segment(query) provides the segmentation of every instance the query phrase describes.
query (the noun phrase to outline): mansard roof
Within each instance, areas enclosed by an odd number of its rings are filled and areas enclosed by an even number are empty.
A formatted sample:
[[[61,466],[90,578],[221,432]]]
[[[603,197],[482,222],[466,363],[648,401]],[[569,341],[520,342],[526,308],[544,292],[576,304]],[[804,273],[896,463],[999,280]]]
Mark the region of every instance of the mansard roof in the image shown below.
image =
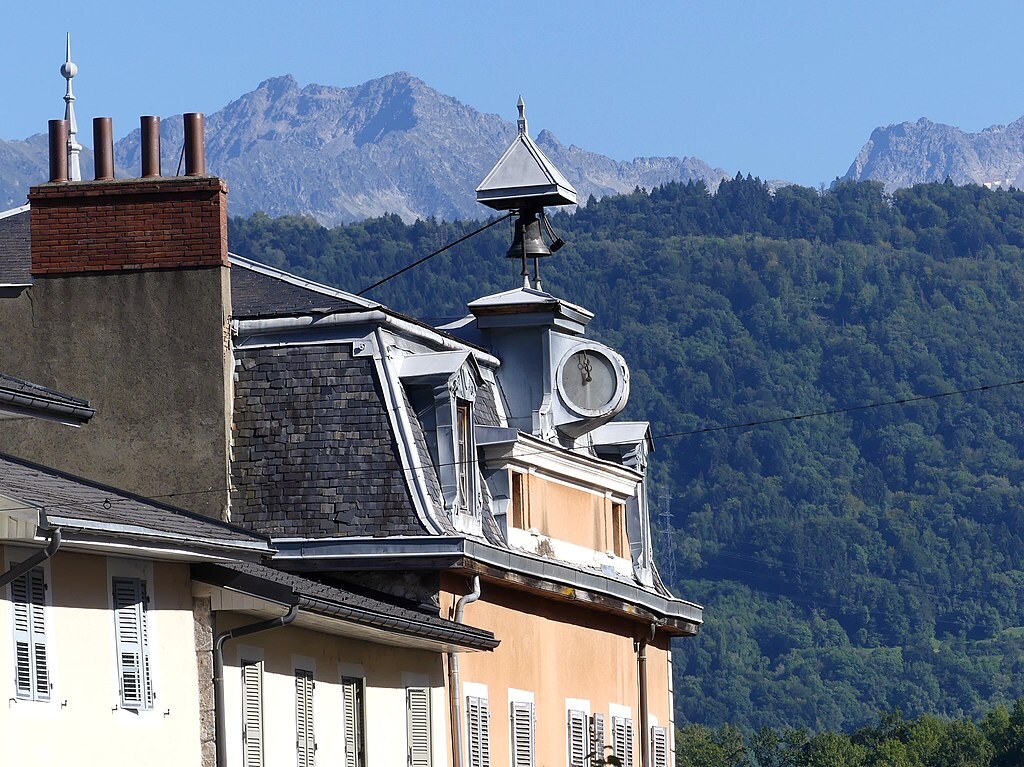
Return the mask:
[[[0,212],[0,287],[7,285],[26,285],[31,283],[30,266],[31,262],[30,251],[30,220],[28,205],[5,212]]]

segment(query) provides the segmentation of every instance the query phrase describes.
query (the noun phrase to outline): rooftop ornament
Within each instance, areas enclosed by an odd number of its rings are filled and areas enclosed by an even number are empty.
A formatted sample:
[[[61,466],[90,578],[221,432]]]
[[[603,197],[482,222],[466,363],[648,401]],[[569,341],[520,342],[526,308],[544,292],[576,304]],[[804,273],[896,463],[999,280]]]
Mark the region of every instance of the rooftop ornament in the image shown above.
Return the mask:
[[[506,151],[476,190],[477,201],[493,209],[514,211],[519,214],[514,226],[513,242],[506,254],[510,258],[521,258],[522,264],[523,287],[530,288],[530,281],[527,261],[533,259],[533,288],[540,291],[539,258],[551,255],[565,243],[552,229],[544,213],[545,206],[577,205],[577,192],[528,135],[524,101],[521,96],[518,100],[518,134]]]
[[[70,33],[67,33],[66,59],[59,72],[67,81],[66,92],[64,99],[66,104],[65,119],[68,127],[67,148],[68,170],[68,179],[73,182],[82,180],[79,156],[83,146],[77,142],[77,123],[74,110],[74,104],[75,98],[72,91],[72,78],[77,74],[78,68],[71,60]]]

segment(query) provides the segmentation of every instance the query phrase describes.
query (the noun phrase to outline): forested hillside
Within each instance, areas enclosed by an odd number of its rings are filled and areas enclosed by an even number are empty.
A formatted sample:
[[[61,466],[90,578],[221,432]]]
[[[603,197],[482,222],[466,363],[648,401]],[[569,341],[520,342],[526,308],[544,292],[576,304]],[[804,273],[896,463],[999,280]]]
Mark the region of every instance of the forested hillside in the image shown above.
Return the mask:
[[[940,184],[922,185],[887,196],[878,182],[840,183],[824,194],[796,186],[770,192],[758,179],[735,177],[711,196],[701,184],[675,185],[591,202],[575,214],[552,217],[568,245],[542,264],[545,288],[597,312],[590,331],[624,352],[634,374],[628,417],[651,420],[655,441],[652,503],[659,512],[661,571],[681,595],[705,604],[707,622],[699,638],[678,643],[675,654],[677,723],[846,730],[869,725],[881,711],[970,717],[1024,694],[1024,385],[1024,314],[1024,193]],[[479,226],[476,222],[404,224],[395,216],[327,230],[309,219],[255,217],[231,220],[231,250],[355,292]],[[519,284],[518,263],[504,259],[510,235],[502,223],[368,294],[394,308],[435,322],[464,314],[466,301]]]

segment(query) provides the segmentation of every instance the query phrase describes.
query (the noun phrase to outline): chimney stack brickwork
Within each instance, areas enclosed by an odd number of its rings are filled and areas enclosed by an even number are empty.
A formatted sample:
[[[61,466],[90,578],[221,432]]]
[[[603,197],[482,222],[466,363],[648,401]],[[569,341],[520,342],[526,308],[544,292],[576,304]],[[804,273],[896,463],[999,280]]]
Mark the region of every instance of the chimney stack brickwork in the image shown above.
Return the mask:
[[[226,183],[217,177],[174,177],[168,178],[45,184],[30,189],[32,274],[37,276],[96,272],[228,266]]]

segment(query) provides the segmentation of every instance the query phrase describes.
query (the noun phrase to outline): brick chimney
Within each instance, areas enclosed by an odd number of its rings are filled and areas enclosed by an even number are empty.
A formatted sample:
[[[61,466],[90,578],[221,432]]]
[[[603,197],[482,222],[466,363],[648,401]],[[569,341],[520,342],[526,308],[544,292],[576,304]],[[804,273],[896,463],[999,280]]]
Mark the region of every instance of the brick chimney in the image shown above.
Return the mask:
[[[31,271],[35,282],[24,295],[0,308],[0,321],[10,340],[0,346],[0,369],[89,399],[98,412],[85,429],[56,431],[15,423],[0,432],[0,449],[150,497],[172,497],[171,502],[220,519],[228,515],[231,383],[233,366],[230,344],[230,292],[225,181],[205,174],[201,115],[186,115],[186,176],[159,176],[159,118],[143,118],[143,177],[113,180],[110,120],[97,118],[96,181],[69,181],[58,156],[51,165],[51,180],[30,190]],[[59,133],[50,145],[60,147]]]

